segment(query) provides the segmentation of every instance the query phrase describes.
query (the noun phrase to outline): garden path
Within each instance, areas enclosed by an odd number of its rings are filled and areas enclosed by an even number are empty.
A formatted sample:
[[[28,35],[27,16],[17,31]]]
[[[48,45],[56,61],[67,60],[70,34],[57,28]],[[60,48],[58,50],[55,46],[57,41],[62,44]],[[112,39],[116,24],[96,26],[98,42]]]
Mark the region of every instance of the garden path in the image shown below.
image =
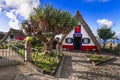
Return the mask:
[[[67,52],[65,60],[63,66],[61,74],[61,78],[72,80],[120,80],[120,57],[116,57],[116,59],[112,60],[109,61],[101,64],[97,66],[92,65],[91,63],[87,61],[86,55],[88,55],[87,53],[73,52]]]
[[[116,57],[116,59],[109,61],[98,66],[94,66],[87,61],[86,57],[87,53],[73,52],[65,52],[66,57],[65,58],[60,78],[55,78],[51,76],[40,73],[39,73],[32,68],[31,66],[23,64],[21,65],[12,66],[4,67],[0,67],[0,80],[120,80],[120,57]]]

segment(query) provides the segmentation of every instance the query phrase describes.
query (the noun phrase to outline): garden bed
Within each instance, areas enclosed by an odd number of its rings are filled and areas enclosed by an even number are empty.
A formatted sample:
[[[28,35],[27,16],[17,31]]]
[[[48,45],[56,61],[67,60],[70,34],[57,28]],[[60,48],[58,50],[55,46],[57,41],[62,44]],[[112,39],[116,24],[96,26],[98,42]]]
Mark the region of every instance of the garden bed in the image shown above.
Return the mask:
[[[44,53],[40,51],[42,50],[39,51],[39,50],[35,48],[35,49],[32,50],[31,55],[31,60],[32,58],[31,64],[34,64],[37,68],[37,70],[43,72],[44,74],[55,75],[59,66],[62,59],[64,55],[65,54],[60,53],[56,53],[56,51],[52,51],[47,54],[42,54]],[[24,47],[23,46],[19,47],[19,49],[15,46],[12,47],[11,45],[11,48],[15,51],[23,56],[25,55]],[[37,59],[36,57],[37,55]]]
[[[115,57],[106,56],[94,55],[88,55],[87,58],[93,65],[98,65],[107,61],[114,59]]]
[[[46,74],[50,75],[55,76],[55,74],[56,74],[59,67],[64,55],[62,55],[61,59],[59,61],[55,66],[54,64],[54,68],[50,71],[51,70],[46,70],[40,69],[43,70],[42,72],[45,74]]]
[[[38,67],[40,71],[44,73],[44,74],[55,75],[55,74],[57,70],[64,55],[65,54],[60,53],[56,55],[56,53],[48,54],[44,56],[40,53],[39,52],[39,56],[37,62],[35,60],[35,55],[32,56],[32,64],[33,64]]]
[[[0,49],[7,49],[9,47],[6,45],[2,45],[1,47],[0,45]]]

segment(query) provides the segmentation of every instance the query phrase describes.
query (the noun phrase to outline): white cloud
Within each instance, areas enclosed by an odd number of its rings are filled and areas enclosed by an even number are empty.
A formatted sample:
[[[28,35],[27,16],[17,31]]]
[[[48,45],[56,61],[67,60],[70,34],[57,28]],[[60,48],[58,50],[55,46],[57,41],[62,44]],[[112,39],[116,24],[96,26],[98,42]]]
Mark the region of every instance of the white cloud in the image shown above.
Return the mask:
[[[2,12],[2,8],[0,8],[0,14]]]
[[[107,25],[107,27],[109,27],[113,26],[113,22],[108,19],[98,19],[97,22],[100,26]]]
[[[15,13],[14,15],[15,10],[11,10],[10,12],[6,12],[6,16],[8,16],[8,18],[13,19],[17,18],[16,17]]]
[[[16,27],[20,28],[18,27],[20,22],[18,19],[18,17],[24,17],[21,19],[25,18],[23,19],[29,19],[29,17],[33,12],[34,14],[34,9],[32,8],[35,8],[39,6],[40,5],[40,1],[38,0],[18,0],[20,1],[16,0],[0,0],[0,11],[4,10],[2,11],[5,12],[6,16],[8,16],[9,20],[10,19],[9,23],[8,23],[10,27],[14,28],[18,28]]]
[[[16,19],[11,19],[8,24],[11,28],[18,29],[19,29],[19,20],[15,18]]]
[[[6,17],[7,15],[10,20],[8,23],[8,24],[11,28],[18,29],[19,29],[19,19],[18,21],[17,17],[14,12],[16,11],[14,10],[9,11],[11,12],[6,12]]]

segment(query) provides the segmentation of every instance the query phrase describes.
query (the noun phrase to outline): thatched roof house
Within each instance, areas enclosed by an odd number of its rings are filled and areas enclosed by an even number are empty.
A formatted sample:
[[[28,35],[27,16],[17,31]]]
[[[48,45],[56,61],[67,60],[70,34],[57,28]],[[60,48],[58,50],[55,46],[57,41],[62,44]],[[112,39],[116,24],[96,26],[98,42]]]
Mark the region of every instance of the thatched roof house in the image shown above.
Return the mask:
[[[93,50],[97,51],[100,50],[100,46],[94,35],[91,30],[87,23],[85,22],[83,18],[80,14],[79,11],[77,11],[75,17],[76,18],[78,19],[79,23],[66,37],[65,40],[64,39],[62,46],[63,44],[63,48],[66,48],[70,50],[80,50],[84,51],[89,50]]]
[[[25,37],[25,33],[24,35],[23,31],[14,29],[11,28],[0,41],[0,44],[7,42],[10,40],[23,40]]]
[[[75,16],[80,22],[83,26],[87,32],[88,34],[91,38],[97,47],[99,49],[100,49],[100,45],[96,39],[90,28],[86,22],[85,22],[83,18],[80,14],[79,11],[77,11]]]

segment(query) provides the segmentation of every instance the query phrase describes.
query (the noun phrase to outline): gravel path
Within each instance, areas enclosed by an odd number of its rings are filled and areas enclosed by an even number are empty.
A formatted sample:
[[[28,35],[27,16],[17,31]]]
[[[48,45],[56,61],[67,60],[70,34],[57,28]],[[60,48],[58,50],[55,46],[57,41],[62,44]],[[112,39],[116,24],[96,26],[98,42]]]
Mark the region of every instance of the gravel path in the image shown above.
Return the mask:
[[[63,65],[62,73],[61,74],[61,78],[72,80],[120,80],[120,57],[116,57],[116,59],[106,62],[98,66],[95,66],[91,64],[87,61],[86,56],[87,54],[86,53],[72,52],[67,52],[67,57],[66,55],[65,61]]]

